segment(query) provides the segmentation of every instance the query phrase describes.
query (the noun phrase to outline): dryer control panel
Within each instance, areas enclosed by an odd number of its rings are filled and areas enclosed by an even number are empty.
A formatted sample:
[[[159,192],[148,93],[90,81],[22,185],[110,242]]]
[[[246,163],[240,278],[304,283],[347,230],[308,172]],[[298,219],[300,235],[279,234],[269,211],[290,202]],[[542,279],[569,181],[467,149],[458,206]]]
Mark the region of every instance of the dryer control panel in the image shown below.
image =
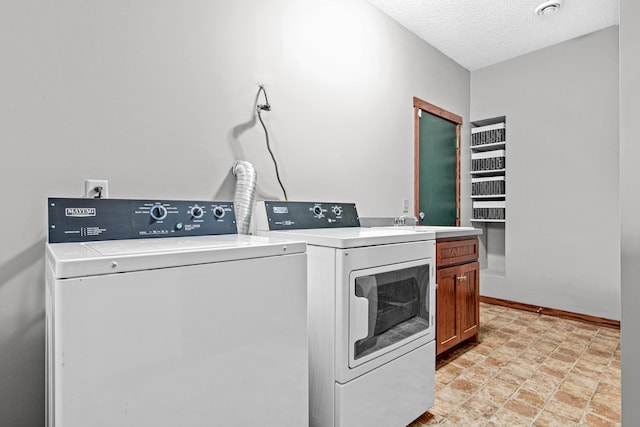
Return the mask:
[[[266,224],[263,229],[261,225],[265,222],[258,218],[258,229],[270,230],[307,229],[349,227],[361,227],[355,204],[351,203],[319,202],[264,201],[264,210],[261,206],[257,208],[256,214],[266,214]]]
[[[236,218],[232,202],[204,201],[149,200],[69,198],[48,198],[48,224],[49,243],[79,242],[105,240],[169,237],[230,234],[237,234]]]

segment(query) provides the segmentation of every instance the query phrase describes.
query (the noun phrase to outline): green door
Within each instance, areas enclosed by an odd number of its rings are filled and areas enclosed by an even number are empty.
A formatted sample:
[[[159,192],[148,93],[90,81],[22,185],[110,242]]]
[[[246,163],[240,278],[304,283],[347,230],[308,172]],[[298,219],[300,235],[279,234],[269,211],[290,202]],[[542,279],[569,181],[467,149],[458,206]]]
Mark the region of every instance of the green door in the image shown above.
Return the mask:
[[[457,185],[457,146],[456,124],[422,110],[419,124],[419,225],[438,225],[455,226],[457,215],[456,195]]]

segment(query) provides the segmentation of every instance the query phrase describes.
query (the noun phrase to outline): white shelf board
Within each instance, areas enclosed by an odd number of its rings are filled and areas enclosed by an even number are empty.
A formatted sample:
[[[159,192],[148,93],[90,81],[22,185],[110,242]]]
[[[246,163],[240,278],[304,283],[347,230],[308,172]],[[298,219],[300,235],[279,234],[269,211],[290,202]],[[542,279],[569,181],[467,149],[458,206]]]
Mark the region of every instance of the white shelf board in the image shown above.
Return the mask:
[[[499,123],[505,123],[506,126],[506,116],[498,116],[492,118],[479,120],[475,120],[470,122],[474,127],[481,127]]]
[[[471,145],[471,150],[477,152],[481,151],[485,151],[503,148],[507,147],[506,146],[506,141],[502,141],[504,142],[499,142],[487,144],[475,145]]]
[[[504,194],[498,194],[494,195],[473,195],[469,198],[474,199],[492,199],[505,198],[506,195]]]
[[[471,171],[470,172],[471,175],[498,175],[506,173],[506,169],[502,168],[504,169],[491,170]]]

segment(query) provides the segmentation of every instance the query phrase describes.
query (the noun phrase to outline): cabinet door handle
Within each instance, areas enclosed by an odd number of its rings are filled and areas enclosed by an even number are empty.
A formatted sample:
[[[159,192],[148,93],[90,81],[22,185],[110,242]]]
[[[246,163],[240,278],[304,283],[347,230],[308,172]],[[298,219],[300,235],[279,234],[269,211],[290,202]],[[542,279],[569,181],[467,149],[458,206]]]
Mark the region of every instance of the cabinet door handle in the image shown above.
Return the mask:
[[[457,279],[462,281],[467,280],[467,276],[458,276]]]

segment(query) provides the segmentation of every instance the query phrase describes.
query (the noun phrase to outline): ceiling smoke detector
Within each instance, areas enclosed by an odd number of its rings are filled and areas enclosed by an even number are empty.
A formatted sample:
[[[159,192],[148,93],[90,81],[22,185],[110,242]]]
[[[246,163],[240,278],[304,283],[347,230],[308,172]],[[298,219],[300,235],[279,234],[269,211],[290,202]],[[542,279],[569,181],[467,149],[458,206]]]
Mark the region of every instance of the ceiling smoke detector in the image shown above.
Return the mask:
[[[561,6],[562,0],[550,0],[542,3],[536,7],[535,12],[536,14],[541,16],[551,14],[559,10]]]

